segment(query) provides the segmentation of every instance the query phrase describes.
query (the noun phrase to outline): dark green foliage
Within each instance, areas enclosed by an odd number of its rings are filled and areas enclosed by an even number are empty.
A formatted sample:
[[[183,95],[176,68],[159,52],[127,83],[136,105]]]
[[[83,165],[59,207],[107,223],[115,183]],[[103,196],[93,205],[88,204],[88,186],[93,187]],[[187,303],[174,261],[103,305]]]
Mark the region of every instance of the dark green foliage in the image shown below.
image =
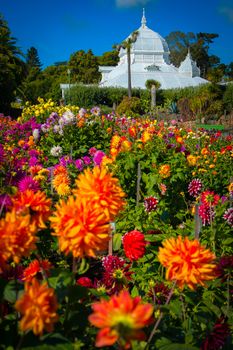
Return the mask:
[[[87,53],[83,50],[79,50],[71,55],[70,59],[68,64],[71,71],[71,83],[80,83],[89,84],[98,83],[101,77],[101,75],[98,69],[99,66],[97,58],[90,49],[89,51],[88,49]]]
[[[105,52],[102,56],[98,56],[97,58],[98,60],[98,64],[101,66],[116,66],[118,64],[119,60],[119,58],[118,51],[114,50],[113,51]]]
[[[233,109],[233,83],[231,83],[226,86],[226,89],[223,96],[223,100],[224,108],[225,108],[227,112],[231,112]]]
[[[8,113],[10,106],[11,102],[15,100],[14,92],[17,86],[20,82],[25,73],[25,63],[21,60],[22,54],[18,47],[16,45],[16,39],[11,36],[11,32],[6,21],[4,19],[2,15],[0,15],[0,72],[1,70],[0,79],[0,89],[1,93],[0,96],[0,111],[3,112]]]
[[[134,97],[128,98],[130,97],[125,96],[122,101],[117,108],[117,113],[121,115],[126,115],[127,117],[131,116],[132,117],[138,116],[143,112],[140,100],[138,97]]]
[[[36,67],[40,70],[42,65],[40,61],[37,49],[35,47],[31,47],[31,48],[27,50],[26,59],[27,70],[28,68],[29,72],[31,68]]]
[[[166,38],[170,51],[170,57],[171,61],[174,65],[178,67],[185,58],[187,54],[189,48],[190,48],[191,56],[196,62],[201,71],[201,76],[206,77],[209,69],[216,66],[220,63],[220,58],[214,55],[209,55],[209,50],[210,46],[214,41],[214,39],[218,38],[218,34],[210,33],[203,33],[201,32],[196,34],[192,33],[184,33],[180,31],[176,31],[170,33]]]

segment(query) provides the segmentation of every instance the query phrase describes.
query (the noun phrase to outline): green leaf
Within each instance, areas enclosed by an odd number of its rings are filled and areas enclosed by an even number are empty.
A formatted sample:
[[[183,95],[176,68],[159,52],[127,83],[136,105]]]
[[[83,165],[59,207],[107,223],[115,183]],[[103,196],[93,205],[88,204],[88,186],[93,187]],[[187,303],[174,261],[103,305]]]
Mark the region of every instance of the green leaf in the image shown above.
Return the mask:
[[[135,285],[132,289],[131,293],[132,297],[134,297],[139,296],[139,292],[137,287]]]
[[[156,343],[155,343],[158,350],[198,350],[200,349],[196,347],[191,345],[187,344],[174,343],[172,342],[168,339],[164,337],[156,341]]]
[[[226,239],[221,243],[224,245],[229,245],[233,242],[233,238],[230,237]]]
[[[9,282],[5,287],[3,295],[5,300],[11,303],[15,303],[17,299],[19,296],[19,290],[20,292],[23,288],[24,287],[17,282],[18,281],[13,280]]]
[[[88,261],[84,258],[81,259],[81,263],[78,267],[77,272],[79,274],[83,274],[89,269],[89,265]]]
[[[113,249],[114,251],[118,251],[121,247],[121,240],[122,234],[115,233],[114,235],[113,233]]]

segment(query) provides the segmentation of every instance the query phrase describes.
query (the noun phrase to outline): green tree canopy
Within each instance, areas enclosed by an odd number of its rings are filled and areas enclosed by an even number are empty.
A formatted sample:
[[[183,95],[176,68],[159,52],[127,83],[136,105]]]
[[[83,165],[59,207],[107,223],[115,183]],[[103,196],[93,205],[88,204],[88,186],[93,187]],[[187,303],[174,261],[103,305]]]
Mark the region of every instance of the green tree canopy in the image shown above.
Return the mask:
[[[40,60],[39,57],[37,49],[35,47],[31,47],[31,48],[27,50],[26,59],[26,64],[29,71],[32,67],[36,67],[40,69],[38,70],[41,70],[42,65]]]
[[[22,53],[16,44],[16,39],[12,35],[7,23],[4,19],[0,13],[0,66],[1,70],[0,79],[0,92],[1,90],[0,99],[0,111],[6,113],[9,111],[11,102],[15,100],[14,92],[17,86],[21,81],[25,73],[25,64],[22,59],[23,56]]]
[[[97,57],[93,54],[92,50],[88,50],[86,53],[84,50],[79,50],[71,55],[70,59],[68,63],[69,69],[71,69],[71,83],[80,83],[89,84],[98,83],[101,77],[101,75],[99,71],[99,66]]]
[[[195,34],[191,32],[187,33],[184,33],[180,31],[176,31],[170,33],[166,38],[168,45],[170,49],[170,58],[172,62],[177,68],[185,58],[189,47],[192,57],[196,62],[201,71],[201,76],[206,77],[209,69],[217,66],[220,62],[219,57],[209,54],[209,50],[210,46],[219,35],[212,33],[204,33],[202,32]]]
[[[115,66],[117,65],[119,61],[119,57],[117,49],[112,51],[106,52],[101,56],[97,57],[98,60],[98,64],[102,66]]]

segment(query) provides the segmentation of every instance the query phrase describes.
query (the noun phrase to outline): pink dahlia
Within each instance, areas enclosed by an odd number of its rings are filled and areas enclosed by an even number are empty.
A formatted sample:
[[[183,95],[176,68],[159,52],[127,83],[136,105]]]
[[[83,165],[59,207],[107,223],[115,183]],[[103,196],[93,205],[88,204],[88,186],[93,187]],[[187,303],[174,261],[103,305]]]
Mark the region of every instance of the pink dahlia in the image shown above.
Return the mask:
[[[37,192],[40,188],[39,183],[36,181],[30,176],[25,176],[25,177],[21,179],[18,183],[18,188],[20,192],[23,192],[29,189],[33,191],[33,192]]]
[[[189,183],[188,190],[189,194],[194,197],[197,197],[199,194],[202,187],[202,182],[198,179],[194,179]]]
[[[202,203],[199,207],[199,215],[201,218],[203,226],[209,225],[211,221],[214,218],[215,214],[214,209],[211,207]]]
[[[145,211],[149,213],[152,211],[155,211],[157,207],[158,201],[159,200],[155,197],[152,196],[148,197],[144,199],[144,203]]]
[[[224,214],[223,217],[227,222],[230,226],[233,226],[233,208],[231,207],[227,209]]]

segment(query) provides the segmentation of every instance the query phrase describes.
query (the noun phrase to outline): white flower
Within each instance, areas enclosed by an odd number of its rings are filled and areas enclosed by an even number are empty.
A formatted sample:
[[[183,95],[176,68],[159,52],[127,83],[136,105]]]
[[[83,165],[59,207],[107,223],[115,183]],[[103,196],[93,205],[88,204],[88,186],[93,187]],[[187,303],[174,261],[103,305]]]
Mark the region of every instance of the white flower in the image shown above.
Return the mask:
[[[59,157],[62,153],[62,148],[59,146],[53,146],[50,151],[50,154],[55,157]]]
[[[82,108],[78,111],[80,112],[78,113],[80,117],[84,117],[87,112],[86,109]]]
[[[66,124],[70,124],[74,122],[75,120],[75,115],[69,110],[68,110],[64,112],[61,118],[63,119],[65,125]]]
[[[33,137],[36,142],[39,138],[40,134],[39,133],[39,129],[34,129],[33,132]]]

